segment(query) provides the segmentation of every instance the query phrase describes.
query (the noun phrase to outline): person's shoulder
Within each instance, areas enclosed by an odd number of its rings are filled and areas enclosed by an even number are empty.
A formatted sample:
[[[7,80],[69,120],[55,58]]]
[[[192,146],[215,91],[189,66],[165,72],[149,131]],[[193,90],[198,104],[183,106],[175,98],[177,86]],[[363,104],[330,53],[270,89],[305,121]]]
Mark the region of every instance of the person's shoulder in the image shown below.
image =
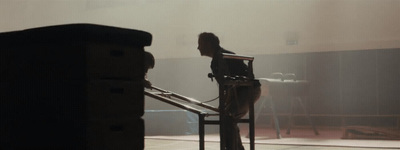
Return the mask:
[[[233,51],[227,50],[222,48],[221,51],[221,53],[224,53],[235,54]]]

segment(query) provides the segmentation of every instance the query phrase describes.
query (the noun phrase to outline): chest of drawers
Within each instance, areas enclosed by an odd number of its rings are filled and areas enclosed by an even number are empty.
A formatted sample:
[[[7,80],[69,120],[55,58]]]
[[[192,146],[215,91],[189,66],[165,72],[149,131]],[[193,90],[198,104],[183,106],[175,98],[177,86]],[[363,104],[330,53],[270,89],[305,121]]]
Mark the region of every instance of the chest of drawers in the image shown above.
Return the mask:
[[[152,34],[143,31],[91,24],[69,24],[44,27],[12,32],[0,33],[1,73],[0,83],[1,101],[1,149],[86,149],[90,150],[129,149],[144,149],[144,122],[142,118],[144,111],[143,82],[144,74],[143,62],[144,46],[151,46]]]

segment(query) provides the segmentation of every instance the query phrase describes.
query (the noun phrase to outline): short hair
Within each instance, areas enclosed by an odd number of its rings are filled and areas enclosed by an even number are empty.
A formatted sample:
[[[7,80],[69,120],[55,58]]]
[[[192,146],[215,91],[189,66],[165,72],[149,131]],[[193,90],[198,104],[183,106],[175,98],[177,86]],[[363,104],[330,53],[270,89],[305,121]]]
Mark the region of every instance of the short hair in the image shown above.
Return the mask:
[[[144,54],[144,66],[146,71],[151,68],[154,68],[155,64],[154,56],[149,52],[145,51]]]
[[[213,33],[209,32],[204,32],[199,34],[199,39],[202,39],[204,41],[212,44],[212,46],[214,46],[218,48],[220,48],[220,41],[218,37]]]

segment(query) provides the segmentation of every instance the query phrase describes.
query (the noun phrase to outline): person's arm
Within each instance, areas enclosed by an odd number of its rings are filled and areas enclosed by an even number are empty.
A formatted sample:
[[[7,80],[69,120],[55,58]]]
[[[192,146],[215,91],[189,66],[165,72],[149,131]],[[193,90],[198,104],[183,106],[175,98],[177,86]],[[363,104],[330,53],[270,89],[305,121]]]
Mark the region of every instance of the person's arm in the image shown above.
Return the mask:
[[[147,75],[145,75],[143,82],[145,88],[147,88],[151,89],[152,87],[152,86],[151,82],[147,79]]]

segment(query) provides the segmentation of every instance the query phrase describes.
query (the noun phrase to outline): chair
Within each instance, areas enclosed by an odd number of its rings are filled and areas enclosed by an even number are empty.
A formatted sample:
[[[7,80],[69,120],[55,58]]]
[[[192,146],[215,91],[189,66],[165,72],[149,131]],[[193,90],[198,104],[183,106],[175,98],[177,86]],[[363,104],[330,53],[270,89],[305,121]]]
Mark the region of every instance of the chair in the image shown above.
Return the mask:
[[[199,119],[199,149],[204,150],[205,125],[220,125],[220,137],[221,139],[220,144],[221,150],[225,149],[226,143],[223,130],[225,126],[224,121],[227,117],[224,111],[220,111],[225,109],[224,96],[226,96],[223,92],[227,89],[234,89],[230,86],[253,86],[256,80],[254,78],[252,63],[254,59],[253,57],[236,55],[230,54],[223,54],[223,59],[231,59],[248,60],[248,69],[249,74],[243,77],[235,76],[237,77],[226,76],[222,76],[223,84],[219,86],[219,97],[220,99],[219,104],[219,108],[212,106],[189,97],[184,96],[176,93],[159,88],[154,86],[151,89],[153,90],[145,90],[144,93],[145,95],[188,111],[197,114]],[[249,119],[240,119],[238,123],[248,123],[250,132],[250,149],[253,150],[255,149],[254,126],[254,103],[249,101]],[[219,120],[207,120],[206,118],[210,116],[219,116]],[[212,113],[202,110],[196,108],[189,105],[194,105],[211,111]],[[209,74],[209,77],[217,77],[211,74]]]
[[[253,70],[253,63],[254,57],[250,56],[237,55],[235,54],[222,53],[222,59],[233,59],[247,61],[248,74],[244,76],[232,76],[221,74],[214,75],[215,78],[219,78],[221,82],[219,84],[219,106],[220,110],[225,110],[226,107],[225,102],[225,96],[231,96],[224,93],[226,91],[233,90],[234,95],[236,92],[234,87],[247,86],[251,88],[259,81],[255,80]],[[249,123],[249,129],[250,149],[253,150],[255,149],[255,132],[254,109],[254,102],[249,100],[249,106],[248,119],[240,119],[238,123]],[[224,149],[226,145],[225,136],[223,130],[226,129],[225,120],[229,118],[225,111],[220,111],[220,138],[221,144],[220,142],[221,149]],[[219,63],[218,65],[221,71],[225,64]],[[232,137],[232,139],[237,139],[237,137]],[[237,142],[232,142],[230,143],[234,144]],[[250,94],[251,97],[255,95]],[[230,147],[235,147],[234,145]],[[249,98],[253,99],[252,97]]]

